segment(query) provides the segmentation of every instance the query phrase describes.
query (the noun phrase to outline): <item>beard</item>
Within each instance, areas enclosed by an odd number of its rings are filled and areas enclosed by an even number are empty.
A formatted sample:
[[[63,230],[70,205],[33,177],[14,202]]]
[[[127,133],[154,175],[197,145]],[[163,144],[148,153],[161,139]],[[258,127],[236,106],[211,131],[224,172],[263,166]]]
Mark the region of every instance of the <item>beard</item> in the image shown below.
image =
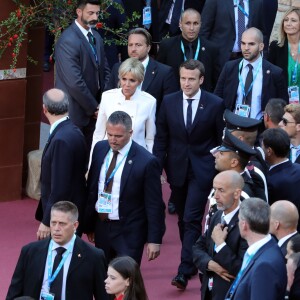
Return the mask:
[[[81,22],[86,25],[90,28],[93,29],[91,28],[95,28],[98,21],[99,20],[93,20],[89,21],[85,20],[82,16],[81,18]]]

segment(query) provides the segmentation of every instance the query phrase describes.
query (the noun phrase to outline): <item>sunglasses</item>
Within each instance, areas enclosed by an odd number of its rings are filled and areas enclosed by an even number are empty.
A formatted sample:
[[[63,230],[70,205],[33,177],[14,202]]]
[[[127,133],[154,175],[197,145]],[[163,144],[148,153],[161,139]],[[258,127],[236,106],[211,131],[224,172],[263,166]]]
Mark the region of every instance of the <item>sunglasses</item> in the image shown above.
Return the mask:
[[[281,120],[284,126],[287,126],[287,124],[292,123],[297,123],[295,122],[286,120],[288,119],[282,118]]]

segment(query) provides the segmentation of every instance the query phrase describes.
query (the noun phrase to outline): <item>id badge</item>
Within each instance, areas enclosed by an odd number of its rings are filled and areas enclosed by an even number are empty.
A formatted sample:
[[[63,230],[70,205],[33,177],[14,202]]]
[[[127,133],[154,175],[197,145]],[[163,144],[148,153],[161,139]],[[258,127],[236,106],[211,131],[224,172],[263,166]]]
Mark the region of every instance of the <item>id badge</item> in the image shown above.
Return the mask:
[[[41,295],[41,300],[54,300],[55,296],[54,294],[45,292],[42,292]]]
[[[110,193],[100,192],[98,196],[98,200],[97,200],[95,208],[98,213],[112,213],[112,197]]]
[[[213,277],[209,278],[208,283],[208,289],[211,291],[213,287],[213,278],[211,278]]]
[[[250,115],[250,106],[245,104],[237,104],[236,108],[235,113],[236,114],[242,117],[249,117]]]
[[[149,6],[147,6],[143,8],[143,25],[147,25],[151,24],[151,7]]]
[[[289,103],[293,103],[298,104],[299,102],[299,87],[297,86],[290,86],[289,88],[288,86],[289,102]]]

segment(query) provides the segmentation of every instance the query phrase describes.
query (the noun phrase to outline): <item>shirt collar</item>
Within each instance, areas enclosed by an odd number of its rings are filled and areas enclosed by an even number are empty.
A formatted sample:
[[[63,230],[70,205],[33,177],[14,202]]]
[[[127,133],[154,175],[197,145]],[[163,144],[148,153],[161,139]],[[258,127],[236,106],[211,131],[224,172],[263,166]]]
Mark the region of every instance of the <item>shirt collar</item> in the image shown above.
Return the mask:
[[[191,98],[185,95],[183,91],[183,99],[185,100],[189,99],[200,100],[201,94],[201,89],[199,88],[198,92]]]
[[[70,117],[67,116],[63,117],[60,119],[56,121],[51,125],[49,134],[53,134],[52,133],[57,126],[61,123],[69,118]]]
[[[259,65],[262,59],[262,58],[261,54],[258,59],[255,61],[251,63],[244,59],[243,66],[244,69],[245,67],[248,68],[247,65],[250,64],[253,66],[253,70],[257,70],[256,69]]]
[[[198,44],[198,38],[200,37],[197,37],[194,41],[190,42],[185,39],[181,36],[181,40],[182,40],[184,46],[189,46],[187,45],[191,43],[193,46],[194,46]]]
[[[129,151],[132,144],[132,139],[130,139],[128,143],[121,149],[118,151],[120,155],[121,154],[123,156],[125,156]]]
[[[144,72],[146,72],[146,69],[148,65],[149,61],[149,54],[144,60],[142,63],[144,67]]]
[[[238,207],[237,207],[231,212],[225,215],[223,211],[222,217],[223,215],[224,217],[225,222],[226,220],[226,224],[229,224],[233,217],[239,209],[240,206],[238,204]]]
[[[72,241],[72,237],[71,240],[65,244],[63,245],[61,245],[57,244],[52,238],[52,247],[51,251],[55,250],[60,247],[62,247],[66,249],[66,250],[69,249],[70,246]],[[70,252],[71,252],[73,251],[73,247],[71,250],[70,248]],[[74,247],[74,243],[73,246]]]
[[[278,246],[281,247],[282,246],[284,242],[297,233],[297,231],[294,232],[290,234],[285,236],[278,241]]]
[[[271,166],[270,165],[269,171],[275,167],[288,161],[289,161],[289,159],[285,159],[285,160],[279,163],[275,164]]]
[[[81,26],[77,20],[75,20],[75,23],[86,38],[88,38],[87,35],[90,31],[91,34],[93,34],[91,29],[87,30],[83,27]]]
[[[264,238],[254,243],[247,249],[247,253],[251,256],[255,255],[258,250],[265,244],[271,240],[271,235],[269,234],[267,234]]]

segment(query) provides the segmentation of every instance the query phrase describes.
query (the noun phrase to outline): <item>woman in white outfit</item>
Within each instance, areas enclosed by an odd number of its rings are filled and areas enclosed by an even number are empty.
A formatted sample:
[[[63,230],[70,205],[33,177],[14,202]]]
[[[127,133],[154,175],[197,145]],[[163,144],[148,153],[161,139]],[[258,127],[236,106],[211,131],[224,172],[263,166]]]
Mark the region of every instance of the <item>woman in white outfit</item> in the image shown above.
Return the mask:
[[[112,113],[116,111],[123,111],[127,113],[131,116],[133,125],[133,133],[132,137],[135,142],[144,147],[149,151],[152,152],[154,138],[156,131],[155,121],[156,103],[156,99],[148,93],[141,91],[140,86],[144,78],[144,66],[137,58],[129,58],[120,65],[119,72],[120,88],[110,90],[103,93],[99,109],[98,116],[94,133],[90,157],[92,157],[92,152],[94,147],[97,142],[107,138],[106,131],[106,124],[107,120]]]

